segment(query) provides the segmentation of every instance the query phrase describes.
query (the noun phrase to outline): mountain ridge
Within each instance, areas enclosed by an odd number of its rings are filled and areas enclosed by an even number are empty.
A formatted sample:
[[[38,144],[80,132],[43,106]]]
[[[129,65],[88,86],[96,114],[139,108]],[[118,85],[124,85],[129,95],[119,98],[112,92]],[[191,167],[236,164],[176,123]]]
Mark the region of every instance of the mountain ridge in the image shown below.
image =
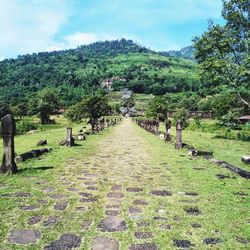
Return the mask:
[[[103,90],[101,83],[106,79],[114,77],[118,79],[124,79],[127,81],[118,81],[114,82],[114,88],[117,90],[127,87],[138,93],[144,93],[163,94],[168,92],[191,91],[196,91],[199,87],[195,78],[196,64],[186,59],[164,56],[159,53],[142,46],[130,40],[122,39],[120,40],[98,42],[88,45],[84,45],[74,49],[50,52],[43,52],[20,56],[16,59],[6,59],[0,62],[0,99],[9,102],[17,103],[21,99],[25,98],[40,90],[47,87],[56,89],[65,106],[69,105],[80,99],[84,96],[99,91]]]
[[[194,46],[190,45],[190,46],[185,47],[179,50],[175,50],[163,51],[159,53],[165,56],[175,57],[188,59],[190,60],[192,60],[196,59],[194,57],[195,50]]]

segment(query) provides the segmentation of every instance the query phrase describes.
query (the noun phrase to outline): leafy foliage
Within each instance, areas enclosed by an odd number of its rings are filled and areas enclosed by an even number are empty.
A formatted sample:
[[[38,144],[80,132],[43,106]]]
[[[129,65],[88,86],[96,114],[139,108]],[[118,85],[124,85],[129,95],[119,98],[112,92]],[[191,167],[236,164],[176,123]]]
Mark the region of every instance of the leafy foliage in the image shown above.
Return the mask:
[[[89,118],[93,120],[95,120],[101,117],[102,116],[107,115],[110,110],[110,105],[109,107],[107,98],[99,96],[93,96],[87,98],[76,104],[69,109],[66,114],[67,118],[74,122],[79,122],[84,118]]]
[[[1,118],[7,114],[11,112],[10,111],[9,107],[4,101],[0,100],[0,118]]]
[[[164,121],[166,118],[167,120],[167,112],[169,111],[168,102],[167,103],[165,99],[164,101],[164,97],[155,97],[149,104],[148,108],[146,112],[146,116],[148,117],[155,118],[153,119],[162,118],[159,120]]]
[[[177,121],[181,121],[183,128],[187,127],[188,125],[188,111],[184,108],[180,108],[182,109],[178,109],[175,113],[173,118],[175,123],[175,125]]]
[[[127,80],[125,81],[114,80],[113,87],[114,90],[120,90],[127,87],[137,93],[152,93],[158,95],[168,92],[174,92],[196,90],[200,88],[199,83],[195,77],[196,63],[183,59],[169,58],[158,54],[137,44],[130,40],[121,39],[114,41],[97,42],[89,45],[81,46],[76,49],[62,51],[46,52],[35,54],[19,56],[15,59],[7,59],[0,62],[0,98],[14,106],[18,105],[21,101],[28,98],[36,92],[48,87],[56,91],[61,102],[64,107],[70,106],[80,101],[84,97],[100,91],[101,83],[106,79],[116,77]]]
[[[250,74],[249,70],[250,66],[250,7],[249,0],[231,0],[227,1],[223,1],[223,6],[222,15],[226,23],[225,25],[215,25],[211,21],[207,31],[203,34],[201,38],[195,38],[196,58],[200,64],[201,68],[201,78],[204,84],[204,87],[214,89],[218,88],[223,89],[230,89],[236,93],[241,101],[250,108]]]
[[[56,110],[60,107],[60,105],[57,93],[52,89],[46,88],[34,95],[29,101],[29,107],[28,112],[31,116],[37,114],[40,119],[42,124],[46,124],[50,123],[50,115],[54,114]]]

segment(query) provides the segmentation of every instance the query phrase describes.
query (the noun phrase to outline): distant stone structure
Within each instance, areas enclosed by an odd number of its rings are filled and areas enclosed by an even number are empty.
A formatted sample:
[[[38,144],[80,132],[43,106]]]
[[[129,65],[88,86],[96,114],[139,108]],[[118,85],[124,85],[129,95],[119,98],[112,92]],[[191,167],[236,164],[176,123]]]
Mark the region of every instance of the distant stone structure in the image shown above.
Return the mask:
[[[118,77],[110,77],[112,78],[108,78],[104,80],[101,84],[102,87],[109,90],[109,91],[112,90],[112,86],[114,81],[121,81],[126,82],[126,79]]]
[[[14,118],[9,114],[2,118],[1,127],[1,135],[3,138],[3,153],[2,164],[0,168],[0,173],[7,174],[15,173],[18,171],[17,166],[14,160],[15,155],[14,144],[14,136],[16,132],[16,124]]]
[[[243,160],[241,161],[247,164],[250,164],[250,155],[246,156],[242,156],[241,160]]]
[[[247,116],[244,116],[237,118],[241,124],[245,124],[250,123],[250,115],[245,115]]]
[[[80,129],[77,136],[77,140],[79,141],[86,140],[86,137],[83,131],[83,129]]]
[[[42,146],[47,145],[47,140],[45,139],[41,139],[37,144],[37,146]]]
[[[171,120],[166,120],[165,124],[166,132],[165,142],[170,142],[171,140],[171,134],[170,136],[171,128]]]
[[[191,118],[196,117],[206,119],[212,119],[213,117],[213,112],[211,111],[190,111],[192,112],[188,112],[188,117]],[[167,115],[171,118],[174,117],[175,112],[173,111],[169,111]]]
[[[29,159],[38,157],[44,154],[52,151],[52,148],[41,148],[43,149],[38,149],[32,150],[17,156],[16,159],[17,162],[23,162]]]
[[[179,120],[178,122],[177,120],[176,127],[176,139],[175,148],[177,149],[181,149],[182,147],[182,128],[183,130],[182,126],[182,122]]]
[[[66,131],[66,140],[65,145],[69,147],[75,146],[74,145],[74,138],[72,136],[72,128],[67,128]]]

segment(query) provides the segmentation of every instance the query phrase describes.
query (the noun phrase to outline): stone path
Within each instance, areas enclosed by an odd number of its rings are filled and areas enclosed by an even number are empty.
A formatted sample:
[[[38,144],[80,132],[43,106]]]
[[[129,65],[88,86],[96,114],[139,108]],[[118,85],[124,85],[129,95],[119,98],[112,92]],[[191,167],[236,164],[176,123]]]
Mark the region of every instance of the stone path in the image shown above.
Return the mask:
[[[145,147],[147,140],[139,135],[130,119],[125,119],[122,124],[115,128],[111,134],[98,142],[99,151],[90,157],[69,158],[64,169],[60,172],[57,186],[52,183],[40,182],[37,186],[44,195],[43,199],[37,200],[36,204],[22,204],[19,209],[23,212],[31,214],[25,229],[14,229],[9,233],[8,243],[24,245],[29,244],[36,244],[43,236],[44,231],[55,236],[42,248],[52,250],[71,249],[114,250],[122,249],[139,250],[147,250],[183,248],[185,249],[195,247],[186,237],[178,236],[169,238],[168,235],[174,226],[183,219],[176,213],[169,215],[168,208],[173,207],[173,202],[186,203],[182,213],[195,219],[189,225],[192,230],[199,230],[202,226],[197,218],[203,213],[195,205],[199,196],[198,190],[188,190],[191,192],[181,192],[177,194],[173,192],[171,182],[172,174],[166,163],[154,164],[155,160],[149,151],[149,147]],[[219,238],[204,238],[204,245],[220,244],[224,241]],[[31,195],[34,199],[35,194],[23,193],[17,193],[13,196],[20,196],[27,200]],[[39,214],[39,209],[44,206],[49,209],[50,214]],[[168,247],[164,248],[162,243],[158,244],[162,237],[162,242],[168,238]],[[181,202],[172,197],[175,195],[182,198]],[[59,229],[64,232],[59,235],[55,234]],[[80,227],[74,226],[80,223]]]

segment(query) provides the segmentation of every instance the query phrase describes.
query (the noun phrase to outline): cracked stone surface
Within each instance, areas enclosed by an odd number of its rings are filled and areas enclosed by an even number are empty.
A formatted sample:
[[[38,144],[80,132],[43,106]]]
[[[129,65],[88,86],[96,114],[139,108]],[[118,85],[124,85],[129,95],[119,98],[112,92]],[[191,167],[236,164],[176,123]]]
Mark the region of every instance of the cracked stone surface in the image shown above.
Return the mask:
[[[45,220],[44,220],[43,224],[45,227],[49,227],[55,224],[59,221],[59,217],[57,216],[50,216]]]
[[[68,205],[68,201],[59,201],[61,202],[57,202],[54,206],[54,209],[57,210],[62,211],[66,209]]]
[[[223,242],[223,240],[219,238],[205,238],[203,241],[204,244],[207,245],[215,245]]]
[[[164,190],[155,190],[151,192],[153,195],[160,196],[170,196],[173,194],[171,192]]]
[[[149,232],[135,232],[135,237],[138,239],[144,239],[153,238],[153,234]]]
[[[38,223],[42,220],[43,216],[42,215],[38,215],[38,216],[31,217],[28,222],[29,225],[33,225]]]
[[[39,238],[40,240],[41,235],[40,231],[36,230],[12,230],[9,237],[9,242],[15,244],[27,244],[36,243]]]
[[[192,244],[189,240],[181,240],[175,239],[174,242],[174,246],[178,248],[182,248],[187,249],[185,248],[190,248]]]
[[[119,243],[116,239],[112,239],[112,238],[97,236],[99,237],[95,237],[92,243],[92,245],[91,250],[119,250]]]
[[[70,233],[61,235],[59,239],[53,242],[49,245],[44,248],[44,250],[69,250],[80,247],[81,241],[81,237],[78,236],[74,234],[68,234]]]
[[[100,231],[107,232],[123,231],[127,229],[126,222],[120,218],[115,216],[110,216],[104,219],[99,223],[97,227]]]

